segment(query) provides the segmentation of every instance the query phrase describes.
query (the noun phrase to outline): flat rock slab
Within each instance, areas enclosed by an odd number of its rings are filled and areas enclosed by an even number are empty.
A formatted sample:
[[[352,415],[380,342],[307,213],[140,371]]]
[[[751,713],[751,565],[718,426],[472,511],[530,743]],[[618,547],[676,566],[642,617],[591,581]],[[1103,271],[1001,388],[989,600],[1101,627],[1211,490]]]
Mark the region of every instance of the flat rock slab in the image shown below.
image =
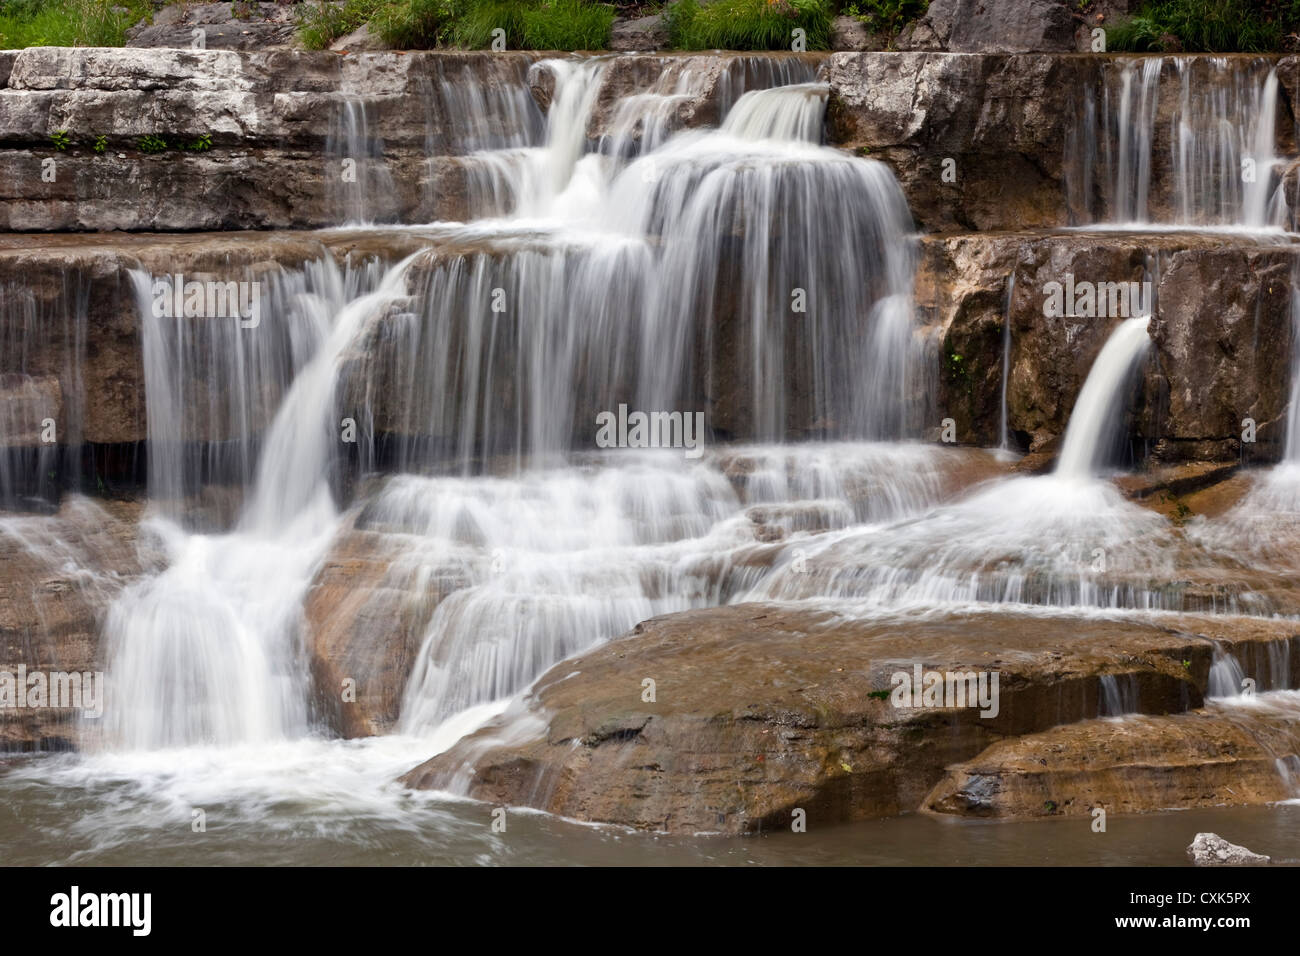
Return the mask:
[[[679,614],[644,622],[629,635],[553,667],[518,708],[409,773],[403,781],[414,788],[449,789],[495,803],[534,807],[576,819],[681,833],[712,831],[739,833],[789,825],[796,808],[820,824],[891,815],[916,810],[950,765],[973,758],[1000,739],[1098,716],[1101,698],[1100,676],[1121,674],[1134,682],[1139,709],[1154,714],[1201,706],[1216,640],[1241,647],[1254,643],[1292,645],[1294,622],[1167,615],[1096,617],[1012,612],[901,614],[861,620],[806,606],[748,604]],[[999,671],[999,713],[984,718],[974,707],[894,707],[890,675],[918,663],[927,671]],[[655,700],[642,699],[652,685]]]
[[[1300,700],[1288,701],[1285,695],[1268,695],[1255,706],[1212,703],[1204,709],[1172,716],[1138,716],[1082,722],[999,742],[973,760],[952,767],[925,802],[925,810],[947,815],[989,817],[1086,816],[1097,811],[1128,813],[1162,809],[1257,805],[1291,798],[1296,795],[1277,765],[1280,759],[1295,761],[1300,738],[1290,730],[1300,716]]]

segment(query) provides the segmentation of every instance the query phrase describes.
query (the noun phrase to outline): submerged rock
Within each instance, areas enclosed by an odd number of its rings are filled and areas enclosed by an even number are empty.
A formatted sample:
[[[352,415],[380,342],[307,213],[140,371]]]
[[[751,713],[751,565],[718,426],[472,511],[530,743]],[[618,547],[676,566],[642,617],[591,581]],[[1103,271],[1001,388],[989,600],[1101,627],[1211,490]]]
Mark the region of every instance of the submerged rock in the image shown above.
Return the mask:
[[[1198,833],[1188,848],[1187,853],[1189,859],[1197,866],[1248,865],[1270,864],[1271,860],[1269,856],[1258,854],[1244,847],[1231,843],[1214,833]]]

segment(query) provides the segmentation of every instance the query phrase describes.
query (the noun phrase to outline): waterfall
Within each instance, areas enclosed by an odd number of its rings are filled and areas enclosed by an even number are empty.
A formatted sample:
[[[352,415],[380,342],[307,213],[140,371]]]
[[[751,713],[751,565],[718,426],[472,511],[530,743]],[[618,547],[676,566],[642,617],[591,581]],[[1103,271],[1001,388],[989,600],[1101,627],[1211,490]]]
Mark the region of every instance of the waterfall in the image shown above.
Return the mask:
[[[1079,394],[1069,421],[1055,474],[1062,477],[1088,478],[1105,462],[1124,416],[1126,402],[1133,375],[1144,358],[1150,345],[1148,330],[1150,315],[1125,320],[1114,330],[1096,359]]]
[[[394,220],[392,201],[395,185],[385,160],[383,140],[373,131],[368,103],[359,96],[345,95],[338,104],[325,147],[327,161],[324,176],[331,205],[343,222],[349,225],[366,225]]]
[[[1109,674],[1099,677],[1100,697],[1100,717],[1120,717],[1138,712],[1138,688],[1135,675],[1131,674],[1116,675]]]
[[[740,98],[722,125],[722,131],[742,139],[774,139],[819,144],[822,140],[822,124],[829,87],[826,83],[807,83],[750,92]]]
[[[514,208],[507,218],[431,230],[429,246],[395,265],[337,266],[328,256],[295,269],[259,272],[259,325],[156,309],[158,277],[135,272],[149,407],[151,529],[168,553],[167,570],[122,592],[110,610],[105,631],[111,682],[110,744],[141,750],[209,743],[228,745],[295,739],[307,733],[310,680],[302,614],[303,598],[340,523],[344,418],[355,417],[363,464],[384,457],[405,472],[452,466],[461,477],[407,476],[389,481],[365,506],[366,522],[419,538],[419,554],[461,555],[465,585],[437,604],[407,688],[402,726],[426,734],[457,712],[516,693],[553,663],[660,612],[721,603],[754,581],[749,571],[722,572],[717,554],[755,541],[734,485],[717,468],[691,469],[678,451],[643,460],[624,451],[576,467],[570,457],[593,443],[595,413],[626,400],[645,410],[703,408],[718,389],[715,336],[745,356],[733,383],[753,397],[729,431],[767,442],[806,432],[841,438],[896,438],[906,432],[912,340],[910,216],[887,167],[819,146],[827,89],[813,83],[738,94],[720,128],[641,137],[638,151],[604,154],[587,138],[605,61],[543,62],[556,81],[543,135],[482,136],[483,149],[466,156],[486,194]],[[382,150],[369,135],[365,105],[347,100],[334,154],[363,157],[375,167],[345,197],[357,221],[376,218],[368,197],[382,187]],[[218,490],[243,498],[238,519],[226,534],[193,533],[176,525]],[[795,481],[766,479],[743,493],[778,510],[766,520],[803,526],[777,513],[789,494],[823,486],[794,457]],[[853,518],[847,490],[835,483],[820,520],[842,525]],[[771,383],[794,382],[797,402]],[[893,513],[889,491],[872,513]],[[727,95],[753,81],[741,70]]]
[[[0,508],[47,509],[47,502],[57,497],[59,485],[77,485],[81,471],[81,447],[87,397],[83,375],[85,365],[89,284],[74,265],[57,285],[54,296],[48,299],[16,284],[0,284],[0,437]]]
[[[159,575],[126,590],[110,608],[104,630],[112,704],[107,715],[107,743],[135,750],[206,744],[256,743],[300,737],[307,732],[308,671],[302,643],[302,599],[339,519],[331,488],[338,446],[335,392],[340,360],[367,320],[403,293],[406,261],[389,270],[374,291],[362,291],[363,280],[323,260],[274,281],[269,301],[284,307],[263,317],[266,328],[247,329],[231,319],[161,318],[156,314],[153,277],[133,273],[144,330],[147,381],[151,383],[149,424],[151,446],[159,450],[149,466],[162,494],[184,497],[212,475],[210,449],[192,447],[195,415],[186,415],[183,391],[202,381],[211,401],[197,409],[200,416],[235,413],[234,472],[219,476],[238,483],[247,476],[252,435],[247,399],[273,385],[284,391],[258,461],[252,493],[237,530],[223,535],[189,534],[164,517],[182,504],[173,499],[152,526],[168,554],[168,567]]]
[[[1009,452],[1008,413],[1008,394],[1010,370],[1011,318],[1015,284],[1015,275],[1013,271],[1008,277],[1004,311],[1002,351],[1002,369],[1000,393],[1000,414],[999,451]]]
[[[1279,181],[1281,165],[1277,152],[1277,124],[1280,93],[1276,67],[1270,61],[1213,57],[1145,57],[1116,59],[1103,65],[1100,111],[1093,91],[1088,90],[1069,137],[1071,154],[1067,156],[1066,191],[1087,222],[1107,222],[1129,228],[1152,224],[1200,227],[1240,227],[1256,231],[1284,227],[1289,215]],[[1101,210],[1094,206],[1093,169],[1101,168]]]

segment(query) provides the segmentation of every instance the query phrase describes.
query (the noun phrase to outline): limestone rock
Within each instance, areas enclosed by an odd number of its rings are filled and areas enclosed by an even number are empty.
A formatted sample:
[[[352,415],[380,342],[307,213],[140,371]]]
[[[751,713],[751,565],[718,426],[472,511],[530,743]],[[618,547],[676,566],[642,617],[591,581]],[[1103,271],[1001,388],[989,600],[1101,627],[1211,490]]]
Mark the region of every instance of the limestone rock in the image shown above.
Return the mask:
[[[660,49],[668,45],[669,39],[668,28],[661,13],[634,19],[616,19],[611,30],[609,49],[618,52],[650,51]]]
[[[1215,833],[1197,833],[1187,850],[1188,858],[1197,866],[1234,866],[1270,864],[1270,857],[1255,853],[1246,848],[1229,842]]]
[[[1069,4],[1063,0],[932,0],[924,15],[903,30],[896,45],[902,50],[934,50],[960,53],[1043,52],[1062,52],[1075,50],[1075,21]]]
[[[1213,645],[1191,634],[1235,634],[1240,643],[1290,641],[1291,625],[1184,616],[1145,623],[999,613],[858,622],[791,606],[747,604],[671,615],[642,623],[631,634],[561,663],[541,678],[522,705],[409,773],[403,781],[416,788],[450,788],[496,804],[529,806],[570,817],[680,833],[715,831],[734,833],[789,826],[795,808],[822,823],[886,816],[917,809],[952,764],[975,758],[1000,736],[1041,733],[1058,724],[1096,716],[1100,674],[1126,669],[1139,683],[1143,710],[1161,713],[1200,703]],[[1000,711],[984,719],[972,708],[895,708],[889,699],[890,675],[914,662],[936,670],[997,669],[1000,673]],[[655,680],[655,701],[642,700],[645,678]]]

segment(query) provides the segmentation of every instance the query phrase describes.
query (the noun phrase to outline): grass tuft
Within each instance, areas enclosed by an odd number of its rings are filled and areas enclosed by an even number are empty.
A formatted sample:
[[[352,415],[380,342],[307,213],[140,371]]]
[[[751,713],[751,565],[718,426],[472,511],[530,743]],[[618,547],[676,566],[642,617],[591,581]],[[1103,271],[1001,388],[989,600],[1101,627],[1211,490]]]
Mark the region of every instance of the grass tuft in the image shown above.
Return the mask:
[[[124,45],[126,29],[152,14],[148,0],[0,0],[0,49],[19,49],[36,46],[83,46],[114,47]]]
[[[716,0],[703,6],[695,0],[678,0],[668,8],[667,16],[672,46],[684,50],[726,49],[731,50],[788,50],[792,48],[794,30],[798,28],[805,30],[807,50],[828,49],[832,17],[826,0]]]

